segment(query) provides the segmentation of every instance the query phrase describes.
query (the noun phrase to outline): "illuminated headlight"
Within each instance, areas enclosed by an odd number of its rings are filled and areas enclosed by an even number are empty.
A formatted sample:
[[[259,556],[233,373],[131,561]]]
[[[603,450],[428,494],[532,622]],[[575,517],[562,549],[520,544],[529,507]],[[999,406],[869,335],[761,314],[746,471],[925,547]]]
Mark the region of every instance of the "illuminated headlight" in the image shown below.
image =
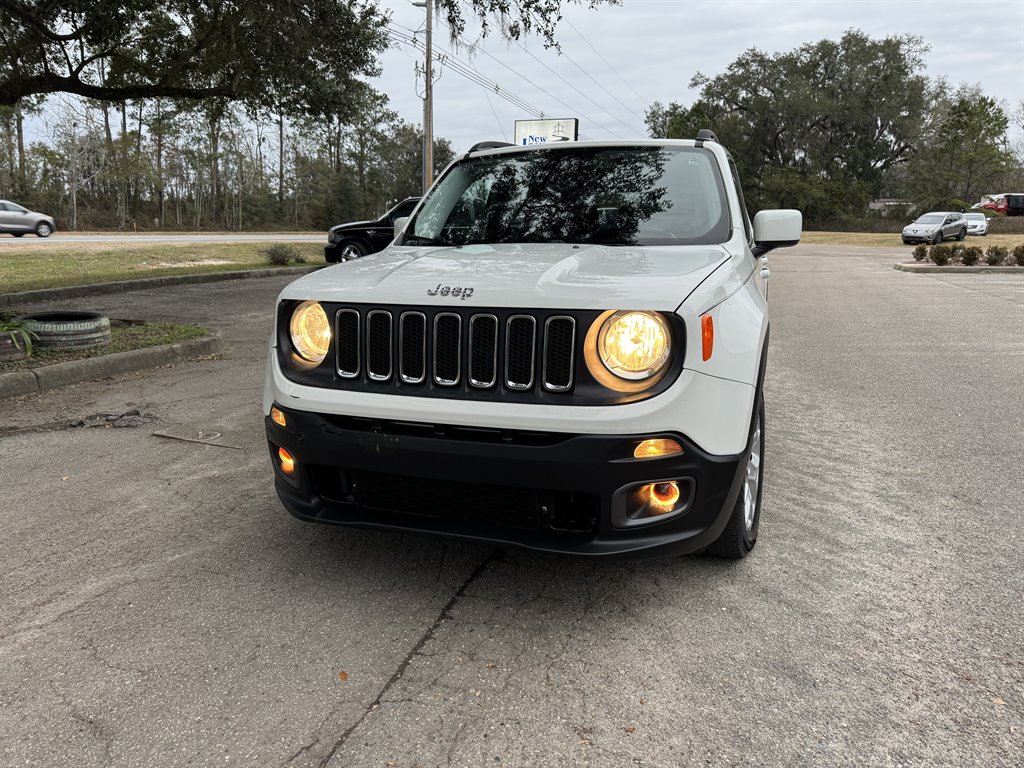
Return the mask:
[[[293,311],[290,322],[290,335],[293,347],[300,357],[307,361],[314,363],[321,363],[326,356],[330,345],[331,333],[330,325],[326,314],[320,304],[314,301],[306,301],[299,304]]]
[[[614,313],[605,320],[598,334],[597,343],[599,358],[606,368],[617,377],[631,381],[638,381],[648,379],[661,373],[668,361],[671,348],[671,340],[668,324],[660,314],[646,311],[620,311]]]

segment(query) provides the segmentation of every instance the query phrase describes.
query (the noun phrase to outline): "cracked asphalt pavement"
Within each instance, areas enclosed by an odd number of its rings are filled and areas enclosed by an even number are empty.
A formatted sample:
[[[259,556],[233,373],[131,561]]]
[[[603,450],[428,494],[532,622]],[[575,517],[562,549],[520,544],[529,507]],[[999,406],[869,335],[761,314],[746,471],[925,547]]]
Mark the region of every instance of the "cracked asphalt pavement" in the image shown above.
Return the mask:
[[[195,321],[222,329],[226,351],[217,357],[0,402],[0,766],[646,766],[723,765],[1018,766],[1024,764],[1024,585],[1021,554],[1024,507],[1024,277],[1017,275],[913,275],[890,269],[907,251],[801,246],[771,255],[772,342],[766,386],[766,473],[760,541],[753,555],[738,564],[699,557],[636,563],[590,562],[406,536],[313,526],[291,519],[275,497],[259,407],[271,307],[284,278],[225,282],[64,301],[121,317]],[[154,430],[200,442],[155,438]]]

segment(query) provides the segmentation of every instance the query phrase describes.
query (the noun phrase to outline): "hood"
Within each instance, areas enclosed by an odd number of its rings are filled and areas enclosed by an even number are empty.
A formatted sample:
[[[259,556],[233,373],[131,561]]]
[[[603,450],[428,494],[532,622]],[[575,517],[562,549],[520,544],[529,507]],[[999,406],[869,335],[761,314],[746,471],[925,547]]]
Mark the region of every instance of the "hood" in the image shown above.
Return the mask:
[[[500,244],[457,247],[390,247],[377,254],[318,270],[293,282],[280,294],[283,299],[313,299],[322,301],[380,304],[575,309],[644,309],[672,311],[731,254],[722,246],[670,246],[646,247],[556,244]]]
[[[378,220],[370,220],[368,221],[364,221],[354,222],[336,225],[330,228],[327,232],[332,232],[340,230],[345,230],[351,228],[362,228],[374,226],[381,226],[381,222]]]

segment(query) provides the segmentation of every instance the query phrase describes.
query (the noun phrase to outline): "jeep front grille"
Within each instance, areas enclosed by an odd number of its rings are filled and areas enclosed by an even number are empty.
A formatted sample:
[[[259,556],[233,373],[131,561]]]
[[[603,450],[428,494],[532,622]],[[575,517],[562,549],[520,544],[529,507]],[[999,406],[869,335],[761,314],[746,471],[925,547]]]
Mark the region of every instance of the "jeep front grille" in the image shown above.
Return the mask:
[[[422,311],[381,308],[342,308],[337,311],[335,325],[337,372],[343,378],[373,383],[392,382],[407,386],[432,386],[454,390],[464,387],[481,391],[504,388],[518,393],[541,389],[553,393],[569,392],[573,387],[576,361],[577,319],[569,314],[529,313],[499,314],[487,311]]]

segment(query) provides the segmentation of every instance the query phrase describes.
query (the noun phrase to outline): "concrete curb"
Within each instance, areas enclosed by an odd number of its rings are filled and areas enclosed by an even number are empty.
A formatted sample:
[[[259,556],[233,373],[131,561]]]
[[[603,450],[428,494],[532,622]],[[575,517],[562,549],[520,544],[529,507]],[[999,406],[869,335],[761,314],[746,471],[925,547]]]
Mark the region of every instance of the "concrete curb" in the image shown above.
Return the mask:
[[[305,274],[323,268],[328,264],[301,267],[286,267],[251,270],[165,276],[96,284],[34,290],[15,293],[0,294],[0,307],[24,303],[28,303],[124,292],[176,285],[209,283],[228,280],[253,279],[296,274]]]
[[[0,374],[0,399],[21,395],[31,394],[86,381],[114,376],[160,366],[205,355],[214,354],[222,350],[222,341],[219,333],[215,332],[211,335],[187,341],[145,348],[45,366],[31,370]]]
[[[913,273],[950,273],[957,274],[966,273],[970,274],[983,273],[1024,273],[1024,267],[1018,266],[995,266],[979,265],[973,266],[951,265],[942,266],[931,264],[915,264],[897,263],[892,266],[895,270]]]

